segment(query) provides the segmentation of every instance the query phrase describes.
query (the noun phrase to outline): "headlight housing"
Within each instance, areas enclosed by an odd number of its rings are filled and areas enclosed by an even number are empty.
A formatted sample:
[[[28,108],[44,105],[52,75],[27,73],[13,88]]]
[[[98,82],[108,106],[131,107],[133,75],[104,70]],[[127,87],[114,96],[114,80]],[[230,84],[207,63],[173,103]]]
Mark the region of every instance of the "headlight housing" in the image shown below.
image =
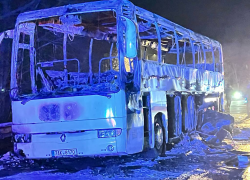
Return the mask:
[[[117,129],[106,129],[98,130],[98,138],[108,138],[120,136],[120,135],[122,131],[123,130],[119,128]]]
[[[233,98],[238,99],[242,98],[242,93],[237,91],[233,94]]]
[[[15,134],[14,137],[14,142],[17,143],[31,143],[31,134]]]

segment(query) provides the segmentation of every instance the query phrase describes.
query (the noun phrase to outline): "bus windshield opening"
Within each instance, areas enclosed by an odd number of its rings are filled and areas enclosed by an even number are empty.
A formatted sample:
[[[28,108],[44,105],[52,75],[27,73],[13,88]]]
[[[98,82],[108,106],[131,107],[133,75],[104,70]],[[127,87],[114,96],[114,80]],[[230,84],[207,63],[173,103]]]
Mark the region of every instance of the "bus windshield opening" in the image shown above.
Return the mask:
[[[48,97],[50,96],[96,94],[105,95],[119,91],[119,67],[117,45],[117,36],[116,17],[115,12],[110,11],[67,15],[36,20],[29,22],[23,23],[19,25],[19,40],[18,44],[16,78],[18,89],[18,98],[33,96]]]

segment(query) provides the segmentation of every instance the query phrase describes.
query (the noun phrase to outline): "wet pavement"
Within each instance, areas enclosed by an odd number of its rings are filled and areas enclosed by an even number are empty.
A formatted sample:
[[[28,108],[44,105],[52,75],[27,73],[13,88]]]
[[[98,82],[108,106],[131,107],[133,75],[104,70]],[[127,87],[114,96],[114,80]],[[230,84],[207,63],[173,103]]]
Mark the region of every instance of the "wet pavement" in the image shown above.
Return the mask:
[[[141,153],[131,156],[95,158],[66,159],[37,161],[31,160],[22,160],[16,157],[12,157],[9,153],[5,154],[0,160],[0,179],[15,179],[22,180],[36,179],[49,180],[60,179],[64,180],[75,179],[158,179],[181,179],[200,180],[217,179],[221,180],[234,179],[250,179],[250,166],[248,166],[248,159],[250,159],[250,119],[244,114],[234,114],[235,120],[233,135],[233,141],[229,135],[225,140],[222,145],[218,146],[207,145],[202,141],[197,133],[187,136],[183,136],[181,142],[172,149],[166,152],[166,157],[161,157],[155,158],[153,152]]]
[[[242,100],[233,100],[231,103],[230,110],[230,114],[236,114],[234,115],[239,114],[245,114],[247,112],[246,109],[247,105],[245,100],[244,99]]]

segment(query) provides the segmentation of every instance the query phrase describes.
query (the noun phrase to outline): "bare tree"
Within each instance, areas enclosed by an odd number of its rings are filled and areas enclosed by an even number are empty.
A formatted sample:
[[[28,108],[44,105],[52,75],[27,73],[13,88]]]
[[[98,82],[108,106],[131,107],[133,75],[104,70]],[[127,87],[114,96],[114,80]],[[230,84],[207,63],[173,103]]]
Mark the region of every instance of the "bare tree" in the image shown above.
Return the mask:
[[[31,1],[27,3],[27,2],[21,6],[16,9],[11,9],[10,6],[11,8],[11,3],[13,3],[12,0],[3,0],[5,1],[1,1],[0,3],[2,6],[2,12],[0,12],[0,20],[7,18],[11,16],[15,16],[22,12],[24,12],[28,10],[32,10],[37,9],[38,6],[41,0],[29,0]]]

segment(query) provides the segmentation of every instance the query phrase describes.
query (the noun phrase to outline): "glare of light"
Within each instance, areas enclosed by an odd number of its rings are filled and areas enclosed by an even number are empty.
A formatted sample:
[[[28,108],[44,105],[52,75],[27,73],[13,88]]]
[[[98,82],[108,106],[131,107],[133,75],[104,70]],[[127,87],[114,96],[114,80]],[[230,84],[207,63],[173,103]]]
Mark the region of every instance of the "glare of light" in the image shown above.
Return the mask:
[[[111,125],[113,127],[117,126],[116,125],[116,122],[114,118],[113,119],[114,115],[112,111],[112,108],[108,109],[106,111],[106,119],[110,126]]]
[[[108,108],[106,111],[106,118],[109,118],[110,114],[110,112]]]
[[[239,99],[242,98],[242,94],[239,92],[235,92],[233,96],[235,99]]]
[[[217,100],[216,98],[205,98],[204,100],[206,103],[211,102],[213,102]]]

